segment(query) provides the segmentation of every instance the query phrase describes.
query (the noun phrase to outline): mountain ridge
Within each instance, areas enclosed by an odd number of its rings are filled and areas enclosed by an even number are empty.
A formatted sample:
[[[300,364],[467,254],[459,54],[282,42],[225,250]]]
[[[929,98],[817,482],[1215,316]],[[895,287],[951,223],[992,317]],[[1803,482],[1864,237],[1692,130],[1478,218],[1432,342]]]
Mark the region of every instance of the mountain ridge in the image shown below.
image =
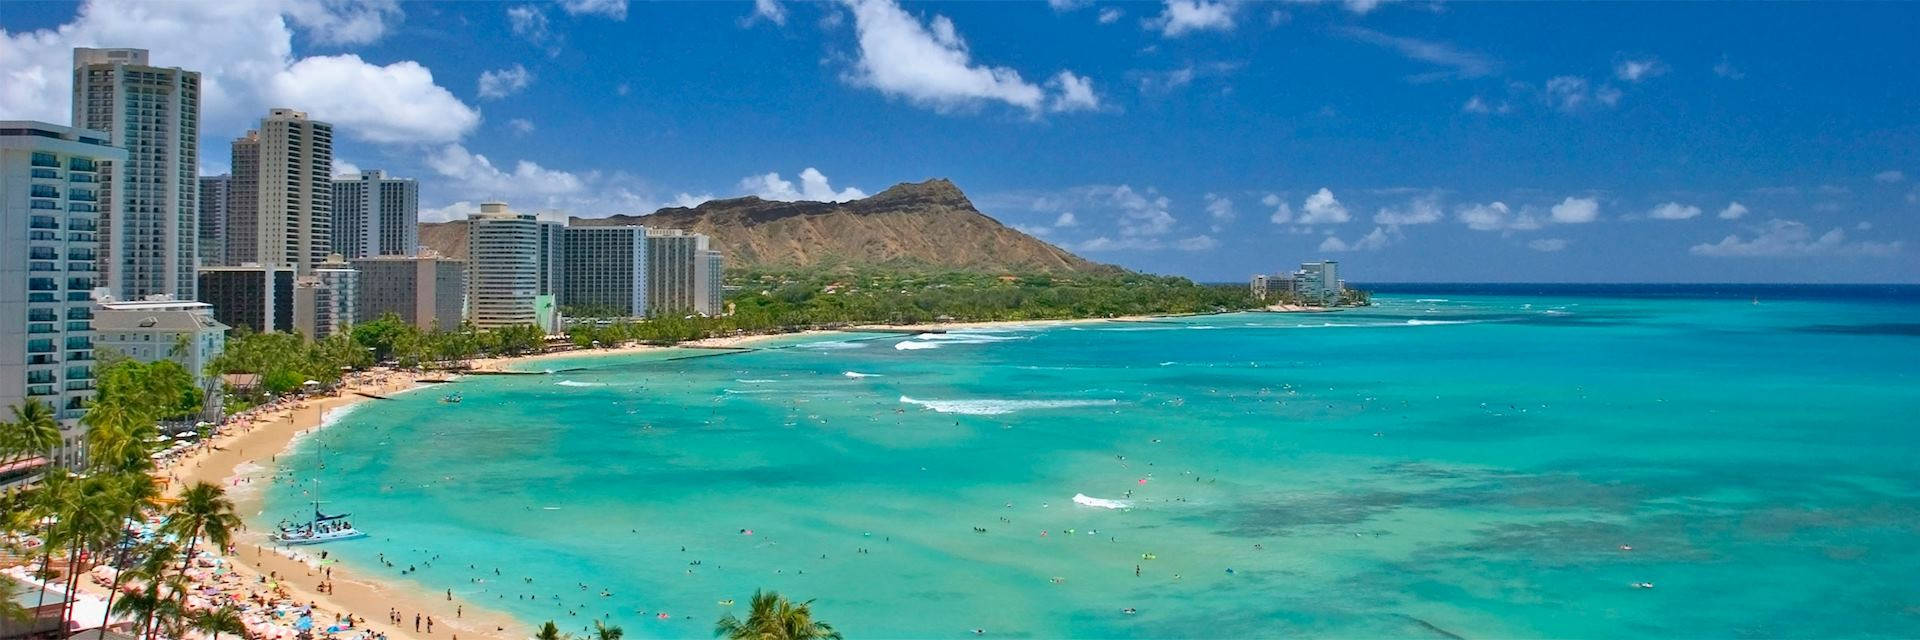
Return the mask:
[[[1120,273],[1122,268],[1093,262],[1002,223],[976,209],[955,183],[941,177],[915,183],[899,183],[869,197],[842,202],[778,201],[749,196],[707,201],[693,207],[668,207],[643,215],[618,214],[599,218],[570,217],[570,226],[641,225],[707,234],[731,267],[754,269],[818,268],[856,265],[901,268],[928,268],[989,273]],[[421,224],[421,243],[448,256],[465,257],[465,221]]]

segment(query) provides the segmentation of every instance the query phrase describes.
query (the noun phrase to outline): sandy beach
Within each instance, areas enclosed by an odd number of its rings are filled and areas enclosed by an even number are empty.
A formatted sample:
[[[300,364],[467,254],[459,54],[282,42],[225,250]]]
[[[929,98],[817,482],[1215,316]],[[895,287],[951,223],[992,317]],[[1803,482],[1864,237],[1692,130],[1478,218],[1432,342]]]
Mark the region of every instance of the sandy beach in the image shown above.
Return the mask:
[[[278,576],[293,598],[330,614],[349,613],[373,630],[397,638],[526,638],[531,632],[510,617],[458,599],[446,599],[420,587],[385,584],[341,565],[331,564],[332,593],[317,593],[325,573],[308,563],[307,552],[316,557],[325,547],[306,547],[300,555],[289,555],[267,543],[264,531],[245,531],[234,545],[236,553],[228,556],[241,574]],[[294,442],[296,437],[320,426],[328,412],[360,402],[380,402],[354,392],[386,396],[422,386],[422,374],[395,371],[361,376],[332,397],[306,400],[300,404],[248,418],[249,424],[227,426],[229,431],[195,453],[173,462],[160,471],[174,478],[168,493],[199,480],[224,486],[235,499],[237,513],[249,519],[261,510],[262,491],[244,487],[251,482],[270,482],[274,459]],[[433,633],[415,632],[410,625],[414,615],[431,616],[435,623]],[[407,626],[388,624],[388,609],[398,609]]]

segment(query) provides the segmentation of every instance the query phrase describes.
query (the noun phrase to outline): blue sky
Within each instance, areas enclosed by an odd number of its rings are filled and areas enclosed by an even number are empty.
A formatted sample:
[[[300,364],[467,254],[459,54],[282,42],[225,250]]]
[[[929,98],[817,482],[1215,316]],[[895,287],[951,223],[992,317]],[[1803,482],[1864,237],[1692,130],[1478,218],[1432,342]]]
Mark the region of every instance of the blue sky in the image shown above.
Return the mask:
[[[342,130],[336,158],[344,167],[379,168],[421,179],[426,217],[458,216],[484,199],[504,199],[520,209],[602,216],[748,193],[783,199],[844,199],[931,177],[951,177],[990,215],[1096,260],[1206,280],[1234,280],[1318,257],[1342,259],[1352,280],[1920,282],[1920,4],[1213,2],[898,3],[893,0],[734,3],[514,2],[410,3],[358,0],[204,3],[100,1],[0,3],[0,118],[67,119],[71,46],[149,47],[157,64],[201,70],[208,78],[202,169],[224,170],[229,141],[273,105],[305,109]]]

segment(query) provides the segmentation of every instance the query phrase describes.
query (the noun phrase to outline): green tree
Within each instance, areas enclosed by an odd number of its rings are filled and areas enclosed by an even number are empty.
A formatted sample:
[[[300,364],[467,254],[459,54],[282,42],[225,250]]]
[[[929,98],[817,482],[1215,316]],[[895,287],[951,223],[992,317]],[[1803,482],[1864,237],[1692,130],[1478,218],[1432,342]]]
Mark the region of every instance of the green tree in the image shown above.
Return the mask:
[[[203,537],[217,549],[224,549],[231,541],[233,532],[242,526],[241,520],[234,511],[234,506],[220,486],[204,482],[198,482],[183,491],[162,524],[162,530],[186,541],[178,578],[184,580],[191,563],[195,546]],[[183,607],[186,593],[182,590],[180,598]]]
[[[757,590],[752,597],[749,613],[744,621],[729,613],[719,619],[715,628],[715,635],[733,640],[839,640],[842,636],[829,625],[812,617],[811,600],[796,604],[774,592]]]
[[[594,630],[594,640],[622,640],[625,631],[619,626],[609,626],[600,620],[596,620]]]
[[[247,629],[242,618],[236,610],[229,606],[223,606],[219,608],[195,612],[189,615],[189,626],[193,629],[209,635],[211,640],[219,640],[220,634],[225,633],[240,636],[247,635]]]
[[[560,632],[555,622],[550,620],[542,625],[534,637],[537,640],[569,640],[572,638],[571,634],[564,634]]]
[[[12,420],[0,424],[0,463],[16,462],[36,456],[44,456],[48,466],[52,464],[54,451],[62,442],[58,424],[52,407],[36,398],[29,398],[11,407]]]

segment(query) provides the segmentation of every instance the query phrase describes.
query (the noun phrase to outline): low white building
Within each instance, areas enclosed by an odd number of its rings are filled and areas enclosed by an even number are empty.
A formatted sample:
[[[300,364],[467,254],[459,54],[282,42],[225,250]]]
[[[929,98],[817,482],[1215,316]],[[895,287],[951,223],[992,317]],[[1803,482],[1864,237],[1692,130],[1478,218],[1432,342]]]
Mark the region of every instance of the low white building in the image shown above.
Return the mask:
[[[95,314],[95,348],[113,351],[141,362],[154,362],[165,359],[179,363],[194,376],[197,384],[206,394],[208,410],[218,410],[220,394],[219,377],[208,372],[209,364],[223,352],[228,326],[215,319],[213,305],[194,301],[151,300],[147,301],[103,301]]]

